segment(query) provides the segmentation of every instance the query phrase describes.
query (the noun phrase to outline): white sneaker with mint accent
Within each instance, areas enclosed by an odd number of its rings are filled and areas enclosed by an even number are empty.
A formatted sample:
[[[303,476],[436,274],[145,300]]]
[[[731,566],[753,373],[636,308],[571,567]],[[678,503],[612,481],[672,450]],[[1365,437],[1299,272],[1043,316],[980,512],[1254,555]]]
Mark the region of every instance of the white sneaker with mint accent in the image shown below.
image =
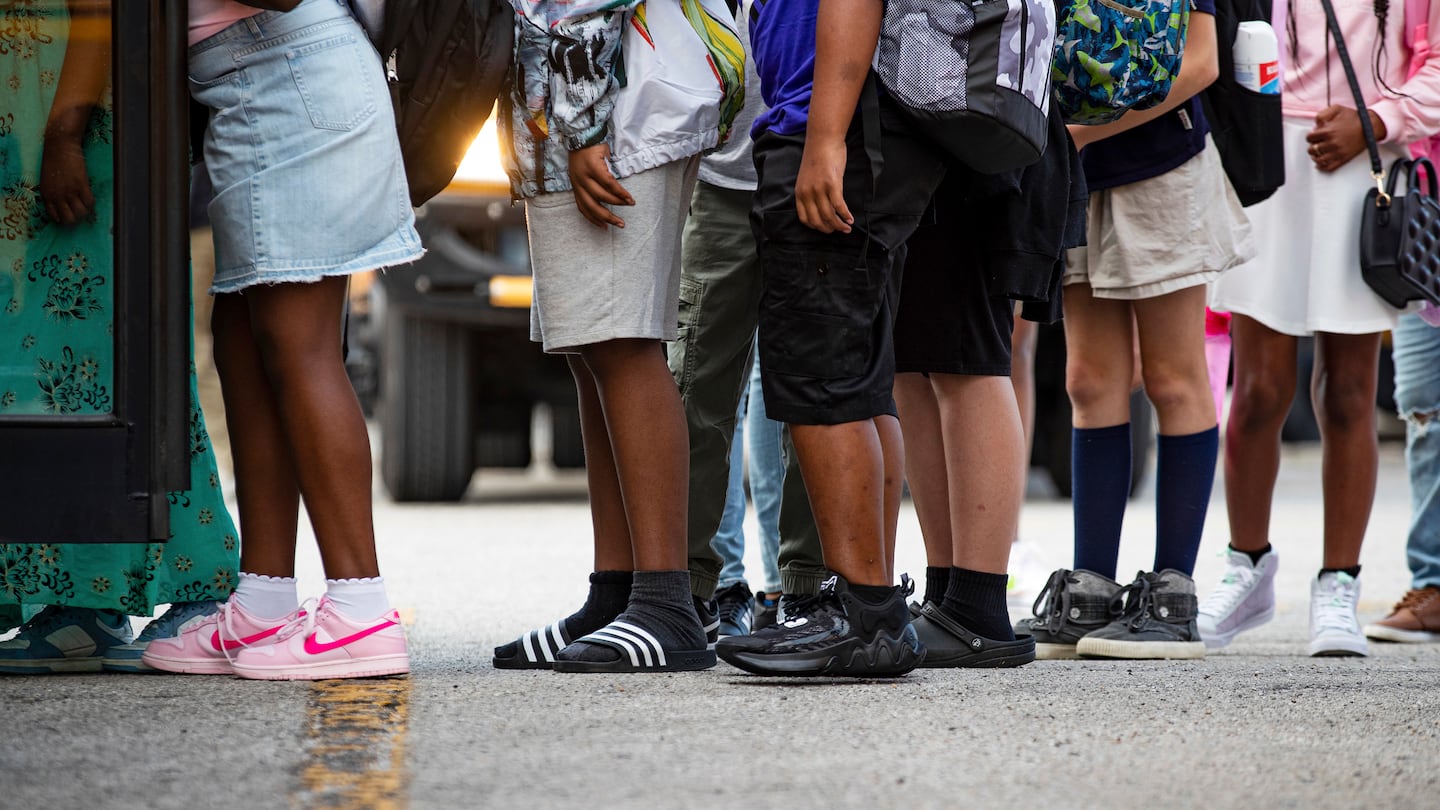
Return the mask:
[[[1310,656],[1368,656],[1368,643],[1357,620],[1356,609],[1360,593],[1359,579],[1343,571],[1335,572],[1323,572],[1311,583],[1310,642],[1309,652]]]
[[[1207,650],[1217,650],[1229,645],[1237,634],[1263,625],[1273,619],[1275,608],[1274,579],[1278,564],[1278,555],[1273,549],[1267,552],[1255,563],[1246,552],[1226,549],[1227,565],[1220,581],[1200,605],[1197,625]]]

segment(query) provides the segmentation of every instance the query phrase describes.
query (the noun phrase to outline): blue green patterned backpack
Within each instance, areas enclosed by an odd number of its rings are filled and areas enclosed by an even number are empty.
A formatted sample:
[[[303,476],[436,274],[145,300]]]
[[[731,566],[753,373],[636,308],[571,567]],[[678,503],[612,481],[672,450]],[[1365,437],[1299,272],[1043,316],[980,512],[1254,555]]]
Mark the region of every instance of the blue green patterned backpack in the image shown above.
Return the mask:
[[[1061,0],[1057,4],[1057,33],[1055,58],[1052,65],[1052,77],[1062,115],[1067,123],[1092,125],[1110,122],[1130,109],[1146,109],[1162,102],[1180,68],[1192,0]]]

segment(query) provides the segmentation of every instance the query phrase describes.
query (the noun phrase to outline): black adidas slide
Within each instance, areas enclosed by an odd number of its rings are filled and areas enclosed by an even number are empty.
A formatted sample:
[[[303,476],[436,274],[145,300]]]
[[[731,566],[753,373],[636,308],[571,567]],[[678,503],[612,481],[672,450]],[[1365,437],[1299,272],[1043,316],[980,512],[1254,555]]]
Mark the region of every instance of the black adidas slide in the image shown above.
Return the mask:
[[[566,659],[557,659],[552,667],[556,672],[577,673],[623,673],[699,671],[716,666],[716,653],[711,649],[676,651],[664,649],[652,633],[637,625],[628,622],[616,621],[597,631],[577,640],[576,644],[590,644],[610,648],[618,653],[618,658],[610,661],[593,661]]]
[[[565,622],[561,620],[543,628],[533,630],[506,646],[513,648],[513,655],[504,656],[500,654],[504,648],[497,648],[491,664],[497,669],[551,669],[556,661],[556,653],[574,641],[565,630]]]
[[[1005,668],[1022,666],[1035,660],[1035,641],[1032,635],[1018,635],[1014,641],[1003,641],[985,638],[972,632],[944,613],[933,603],[926,603],[913,624],[928,652],[919,666],[923,668]]]

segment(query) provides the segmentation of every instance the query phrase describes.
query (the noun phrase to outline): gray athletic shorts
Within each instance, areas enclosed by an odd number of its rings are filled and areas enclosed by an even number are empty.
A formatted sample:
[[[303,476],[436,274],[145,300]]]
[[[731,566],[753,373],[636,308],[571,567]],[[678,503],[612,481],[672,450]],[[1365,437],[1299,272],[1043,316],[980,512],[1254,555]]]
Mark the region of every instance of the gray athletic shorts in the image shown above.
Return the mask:
[[[575,205],[572,191],[545,194],[526,201],[534,288],[531,312],[531,339],[542,343],[545,352],[568,352],[585,345],[626,338],[674,340],[678,334],[681,236],[698,168],[699,158],[693,156],[621,179],[637,205],[613,209],[626,222],[626,228],[598,228],[583,217]]]

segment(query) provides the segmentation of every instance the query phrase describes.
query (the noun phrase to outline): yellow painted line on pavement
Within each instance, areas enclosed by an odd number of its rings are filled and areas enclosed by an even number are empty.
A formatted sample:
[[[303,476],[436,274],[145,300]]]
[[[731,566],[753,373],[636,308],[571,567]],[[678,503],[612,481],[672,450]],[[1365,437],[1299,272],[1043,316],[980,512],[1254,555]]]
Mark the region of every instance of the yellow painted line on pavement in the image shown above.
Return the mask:
[[[406,748],[411,681],[408,677],[392,679],[315,681],[311,686],[307,702],[307,728],[304,743],[305,759],[300,772],[300,789],[292,805],[303,810],[348,810],[352,808],[374,808],[378,810],[404,810],[408,805],[408,774]],[[400,609],[401,619],[408,628],[414,625],[414,610]]]

